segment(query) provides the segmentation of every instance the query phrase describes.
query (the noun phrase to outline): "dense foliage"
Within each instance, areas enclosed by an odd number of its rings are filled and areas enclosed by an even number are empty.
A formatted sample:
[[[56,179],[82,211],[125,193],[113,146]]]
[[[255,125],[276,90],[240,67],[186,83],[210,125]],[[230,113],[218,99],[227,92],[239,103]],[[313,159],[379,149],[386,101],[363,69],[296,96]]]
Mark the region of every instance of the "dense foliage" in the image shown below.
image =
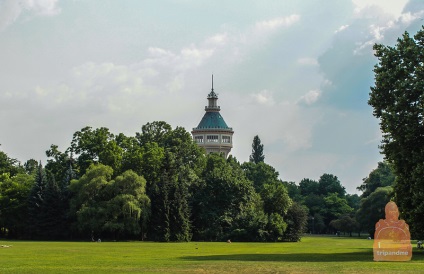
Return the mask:
[[[278,172],[264,161],[263,148],[258,137],[254,138],[252,147],[260,147],[258,161],[239,162],[232,156],[225,158],[218,154],[205,155],[203,150],[197,146],[188,132],[180,127],[174,129],[165,122],[153,122],[143,126],[141,131],[133,136],[115,135],[106,128],[93,129],[88,126],[76,132],[68,149],[63,152],[54,144],[46,153],[48,157],[46,166],[32,159],[22,165],[1,151],[0,180],[0,237],[52,240],[75,239],[95,240],[102,238],[117,240],[129,239],[163,241],[281,241],[300,241],[303,233],[369,232],[372,223],[378,216],[369,212],[370,202],[379,213],[391,193],[390,186],[395,178],[386,162],[380,163],[358,189],[364,191],[362,196],[347,194],[337,176],[325,173],[317,181],[305,178],[298,183],[282,181]]]
[[[133,136],[115,135],[106,128],[85,127],[74,134],[70,146],[63,152],[54,144],[46,152],[48,159],[45,167],[32,159],[22,165],[16,160],[8,157],[4,152],[0,152],[0,237],[50,240],[71,239],[143,239],[159,241],[221,240],[266,241],[298,241],[305,228],[308,213],[304,207],[293,204],[286,187],[278,178],[278,172],[262,161],[241,164],[231,156],[227,159],[217,154],[205,155],[203,150],[194,143],[190,134],[180,126],[174,129],[165,122],[153,122],[143,126],[141,131]]]
[[[396,175],[396,182],[394,186],[395,199],[401,211],[401,215],[411,227],[412,236],[423,239],[424,235],[424,181],[424,95],[423,91],[424,85],[424,27],[412,38],[406,31],[394,47],[378,44],[374,45],[375,55],[378,59],[378,63],[375,67],[375,85],[371,89],[369,103],[373,108],[373,113],[380,121],[380,127],[383,134],[383,138],[381,146],[382,152],[393,167]]]

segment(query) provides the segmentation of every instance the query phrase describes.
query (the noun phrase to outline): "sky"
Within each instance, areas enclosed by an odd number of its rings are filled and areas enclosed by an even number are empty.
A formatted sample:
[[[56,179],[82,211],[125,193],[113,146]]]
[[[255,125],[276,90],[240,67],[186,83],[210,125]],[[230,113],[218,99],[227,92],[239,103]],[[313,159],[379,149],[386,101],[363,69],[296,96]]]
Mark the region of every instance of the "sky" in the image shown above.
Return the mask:
[[[413,35],[422,27],[424,15],[424,0],[304,0],[264,1],[242,0],[225,1],[183,0],[124,0],[120,1],[104,0],[0,0],[0,149],[23,163],[30,158],[46,162],[45,152],[54,143],[63,152],[69,147],[73,134],[86,126],[108,128],[112,133],[133,136],[148,122],[165,121],[173,127],[181,126],[190,132],[203,117],[212,78],[223,118],[234,131],[232,155],[242,162],[248,161],[254,136],[258,134],[264,147],[265,161],[278,171],[282,180],[298,182],[304,178],[316,180],[324,173],[336,175],[349,194],[358,193],[356,189],[383,158],[378,149],[381,139],[378,120],[372,115],[372,109],[367,103],[371,86],[374,82],[373,66],[379,61],[374,57],[372,47],[375,43],[391,45],[406,31]]]

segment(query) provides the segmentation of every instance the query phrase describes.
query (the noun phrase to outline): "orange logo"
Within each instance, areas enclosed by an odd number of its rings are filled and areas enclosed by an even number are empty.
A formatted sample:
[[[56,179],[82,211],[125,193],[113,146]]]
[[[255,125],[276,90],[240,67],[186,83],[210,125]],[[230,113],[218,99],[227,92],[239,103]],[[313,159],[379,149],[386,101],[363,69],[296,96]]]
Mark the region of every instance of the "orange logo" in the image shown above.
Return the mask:
[[[404,220],[399,220],[399,212],[396,203],[390,201],[385,208],[385,215],[386,219],[381,219],[376,223],[373,248],[374,256],[374,261],[407,261],[411,260],[412,254],[412,247],[410,241],[410,236],[409,227]]]

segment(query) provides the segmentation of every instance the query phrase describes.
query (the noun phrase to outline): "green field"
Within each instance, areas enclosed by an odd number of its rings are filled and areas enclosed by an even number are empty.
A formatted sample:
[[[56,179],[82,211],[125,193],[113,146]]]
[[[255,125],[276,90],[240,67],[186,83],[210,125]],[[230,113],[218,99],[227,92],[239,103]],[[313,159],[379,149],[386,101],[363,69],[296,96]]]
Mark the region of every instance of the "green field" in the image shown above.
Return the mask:
[[[0,245],[6,245],[11,247],[0,248],[0,273],[65,273],[74,272],[97,273],[123,273],[127,272],[140,273],[318,273],[424,273],[424,251],[414,248],[413,259],[408,262],[373,262],[372,253],[372,240],[352,238],[324,237],[304,237],[300,243],[243,243],[199,242],[177,243],[129,242],[103,242],[99,243],[85,242],[50,242],[8,241],[0,240]]]

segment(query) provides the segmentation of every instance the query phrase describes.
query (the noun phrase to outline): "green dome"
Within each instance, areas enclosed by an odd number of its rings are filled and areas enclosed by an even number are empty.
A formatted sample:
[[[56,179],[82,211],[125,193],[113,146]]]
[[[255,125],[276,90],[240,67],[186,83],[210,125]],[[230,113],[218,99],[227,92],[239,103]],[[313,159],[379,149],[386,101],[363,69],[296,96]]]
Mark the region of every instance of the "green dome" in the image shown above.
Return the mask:
[[[212,128],[223,129],[231,130],[232,129],[228,127],[223,118],[220,114],[219,112],[206,112],[203,117],[196,129],[208,129]]]

